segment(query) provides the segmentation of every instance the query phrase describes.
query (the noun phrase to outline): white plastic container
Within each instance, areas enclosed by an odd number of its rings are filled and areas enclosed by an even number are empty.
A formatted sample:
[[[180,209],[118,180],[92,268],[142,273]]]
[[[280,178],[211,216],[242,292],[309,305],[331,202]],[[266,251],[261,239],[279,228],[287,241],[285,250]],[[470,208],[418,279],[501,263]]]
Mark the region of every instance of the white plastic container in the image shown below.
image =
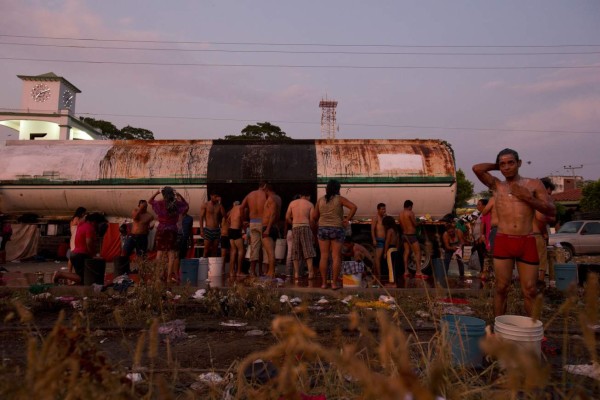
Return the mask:
[[[541,321],[537,320],[533,320],[529,317],[510,315],[503,315],[495,318],[494,333],[503,339],[514,343],[521,348],[525,350],[534,352],[537,356],[541,358],[541,342],[544,336],[543,325]]]
[[[286,257],[286,250],[287,244],[285,239],[277,239],[275,245],[275,259],[280,260],[284,260]]]
[[[224,273],[223,260],[221,257],[209,257],[208,260],[208,279],[210,279],[214,277],[219,277],[223,276]]]

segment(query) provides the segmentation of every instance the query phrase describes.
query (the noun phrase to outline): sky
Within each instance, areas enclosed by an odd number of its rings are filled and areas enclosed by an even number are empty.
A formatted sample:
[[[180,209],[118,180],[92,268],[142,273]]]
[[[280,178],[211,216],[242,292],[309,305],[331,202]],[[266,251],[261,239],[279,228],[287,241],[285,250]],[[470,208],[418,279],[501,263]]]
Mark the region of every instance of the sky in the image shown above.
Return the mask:
[[[120,128],[128,125],[152,130],[156,139],[216,139],[239,133],[246,125],[269,120],[295,139],[320,139],[321,98],[337,100],[338,138],[439,139],[449,142],[455,151],[457,168],[461,168],[479,191],[484,189],[470,170],[474,163],[494,161],[497,153],[507,147],[517,150],[524,162],[520,174],[530,177],[577,174],[594,181],[600,177],[600,0],[506,0],[500,1],[454,0],[377,1],[331,0],[273,1],[182,0],[172,1],[0,0],[0,109],[13,110],[20,106],[21,82],[16,75],[36,75],[53,72],[79,87],[76,114],[110,121]],[[0,129],[0,140],[11,137],[8,128]]]

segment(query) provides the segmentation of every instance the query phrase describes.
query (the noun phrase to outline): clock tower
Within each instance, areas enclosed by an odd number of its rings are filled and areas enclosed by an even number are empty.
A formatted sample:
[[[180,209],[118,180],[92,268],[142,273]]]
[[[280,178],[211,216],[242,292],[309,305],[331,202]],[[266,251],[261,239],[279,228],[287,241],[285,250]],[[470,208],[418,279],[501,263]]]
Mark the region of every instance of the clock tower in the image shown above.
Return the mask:
[[[17,75],[23,82],[23,86],[21,104],[21,109],[31,112],[41,111],[42,112],[50,112],[74,114],[75,106],[76,94],[81,92],[78,88],[65,79],[51,72],[41,75],[33,76]]]

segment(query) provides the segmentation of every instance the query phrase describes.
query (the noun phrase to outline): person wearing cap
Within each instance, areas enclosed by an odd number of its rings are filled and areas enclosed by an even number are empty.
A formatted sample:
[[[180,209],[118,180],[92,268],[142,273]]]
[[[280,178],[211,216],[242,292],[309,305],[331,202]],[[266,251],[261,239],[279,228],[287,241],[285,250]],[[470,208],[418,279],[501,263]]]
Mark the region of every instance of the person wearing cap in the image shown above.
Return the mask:
[[[163,279],[168,282],[178,283],[179,279],[176,260],[178,251],[177,241],[178,231],[178,223],[180,216],[189,210],[189,206],[185,199],[171,187],[167,186],[157,191],[148,201],[157,217],[159,224],[156,232],[155,243],[155,248],[157,251],[157,260],[162,261],[165,255],[167,256],[167,267]],[[162,194],[162,200],[154,200],[158,194]]]

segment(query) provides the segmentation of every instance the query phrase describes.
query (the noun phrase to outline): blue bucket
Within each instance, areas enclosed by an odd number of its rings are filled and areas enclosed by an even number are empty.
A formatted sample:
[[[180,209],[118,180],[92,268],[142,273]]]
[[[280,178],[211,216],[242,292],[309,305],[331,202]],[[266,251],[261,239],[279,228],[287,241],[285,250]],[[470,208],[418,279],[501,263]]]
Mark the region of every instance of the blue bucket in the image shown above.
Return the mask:
[[[449,342],[451,346],[453,364],[477,367],[481,367],[483,358],[483,354],[479,347],[479,342],[485,335],[485,321],[477,318],[459,315],[445,315],[441,317],[441,323],[447,325]]]
[[[198,259],[180,259],[181,283],[185,284],[189,282],[192,286],[197,286],[198,279],[199,261]]]
[[[432,266],[433,274],[435,281],[439,283],[442,287],[447,287],[447,277],[443,260],[439,258],[436,258],[432,260]]]
[[[556,288],[563,291],[567,290],[571,283],[577,283],[577,265],[573,263],[565,263],[563,264],[554,264],[555,273],[556,281]]]

